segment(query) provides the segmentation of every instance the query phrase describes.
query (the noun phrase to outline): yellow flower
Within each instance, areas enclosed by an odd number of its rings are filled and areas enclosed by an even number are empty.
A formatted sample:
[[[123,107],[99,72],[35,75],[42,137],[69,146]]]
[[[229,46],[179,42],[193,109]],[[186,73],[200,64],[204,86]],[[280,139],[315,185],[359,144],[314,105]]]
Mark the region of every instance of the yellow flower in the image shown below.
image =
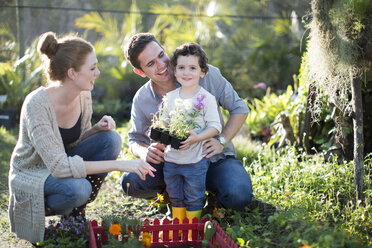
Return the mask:
[[[163,202],[164,200],[164,196],[158,193],[157,192],[157,196],[160,202]]]
[[[142,242],[143,246],[147,247],[151,247],[151,241],[152,237],[148,232],[144,232],[142,236]]]
[[[109,228],[109,232],[113,235],[119,235],[121,233],[122,229],[120,225],[118,224],[114,224]]]

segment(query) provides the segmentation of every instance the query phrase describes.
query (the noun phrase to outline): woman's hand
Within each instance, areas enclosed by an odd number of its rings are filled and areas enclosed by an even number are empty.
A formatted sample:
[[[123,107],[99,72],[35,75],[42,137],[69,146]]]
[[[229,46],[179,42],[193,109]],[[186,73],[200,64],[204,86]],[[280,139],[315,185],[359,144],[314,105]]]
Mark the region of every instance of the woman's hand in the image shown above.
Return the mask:
[[[137,174],[142,180],[145,180],[146,179],[146,175],[148,174],[152,177],[156,176],[152,173],[156,171],[156,169],[154,168],[149,164],[141,159],[136,159],[138,160],[132,160],[122,161],[127,164],[121,168],[118,169],[121,171],[132,172]]]
[[[97,122],[94,126],[94,128],[98,131],[105,131],[115,129],[116,125],[114,119],[110,116],[104,115],[99,122]]]

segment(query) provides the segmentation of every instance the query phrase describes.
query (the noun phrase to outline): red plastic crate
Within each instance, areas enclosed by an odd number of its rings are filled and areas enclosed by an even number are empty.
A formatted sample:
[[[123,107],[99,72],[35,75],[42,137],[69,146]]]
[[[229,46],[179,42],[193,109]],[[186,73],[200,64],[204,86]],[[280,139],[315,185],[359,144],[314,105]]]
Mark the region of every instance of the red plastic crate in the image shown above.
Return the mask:
[[[190,224],[188,218],[184,219],[182,224],[179,224],[179,220],[177,218],[173,220],[173,223],[170,223],[169,219],[165,218],[161,224],[159,219],[155,219],[152,223],[146,218],[142,227],[141,232],[149,232],[152,236],[152,247],[161,246],[176,247],[182,245],[190,245],[201,246],[204,236],[204,222],[211,221],[213,225],[217,229],[216,232],[209,241],[208,246],[210,248],[218,247],[221,248],[238,248],[238,247],[216,222],[212,221],[214,220],[203,219],[200,224],[197,218],[192,219],[194,220]],[[89,248],[97,248],[97,242],[98,234],[100,234],[102,244],[106,243],[108,235],[104,233],[102,226],[98,226],[98,222],[94,220],[90,221],[89,238]],[[188,234],[190,230],[192,231],[191,240],[188,240]],[[169,236],[170,232],[172,234],[170,239]],[[162,239],[160,233],[160,232],[162,232]],[[181,235],[177,234],[181,231]]]

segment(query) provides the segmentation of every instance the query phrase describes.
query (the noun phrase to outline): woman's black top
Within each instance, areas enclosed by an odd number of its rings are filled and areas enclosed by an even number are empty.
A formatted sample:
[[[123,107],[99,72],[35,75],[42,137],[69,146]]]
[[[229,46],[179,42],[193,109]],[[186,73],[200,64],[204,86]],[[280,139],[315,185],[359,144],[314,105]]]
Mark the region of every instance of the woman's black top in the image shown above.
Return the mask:
[[[63,142],[65,149],[70,144],[71,144],[77,140],[78,140],[79,137],[81,132],[81,120],[82,114],[80,114],[79,118],[75,125],[71,128],[65,129],[67,128],[60,128],[59,126],[59,129]]]

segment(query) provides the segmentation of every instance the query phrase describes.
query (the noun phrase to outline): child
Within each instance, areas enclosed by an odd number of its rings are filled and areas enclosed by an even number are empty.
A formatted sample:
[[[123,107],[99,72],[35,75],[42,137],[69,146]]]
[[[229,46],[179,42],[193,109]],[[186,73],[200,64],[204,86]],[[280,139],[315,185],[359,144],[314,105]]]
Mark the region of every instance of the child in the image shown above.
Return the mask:
[[[199,79],[204,77],[208,71],[208,59],[202,48],[197,43],[188,43],[180,46],[175,50],[170,63],[174,70],[176,79],[182,86],[168,93],[163,100],[162,117],[166,119],[166,124],[171,125],[172,119],[176,119],[180,117],[184,118],[188,123],[193,122],[194,129],[188,131],[189,136],[186,140],[182,142],[179,150],[174,149],[170,146],[166,147],[164,159],[165,159],[163,172],[166,185],[166,189],[169,195],[172,205],[173,218],[178,218],[181,222],[186,216],[190,221],[195,217],[200,219],[203,206],[203,199],[205,194],[206,174],[209,166],[209,162],[202,154],[202,148],[204,141],[213,137],[220,133],[222,128],[219,117],[215,97],[199,85]]]

